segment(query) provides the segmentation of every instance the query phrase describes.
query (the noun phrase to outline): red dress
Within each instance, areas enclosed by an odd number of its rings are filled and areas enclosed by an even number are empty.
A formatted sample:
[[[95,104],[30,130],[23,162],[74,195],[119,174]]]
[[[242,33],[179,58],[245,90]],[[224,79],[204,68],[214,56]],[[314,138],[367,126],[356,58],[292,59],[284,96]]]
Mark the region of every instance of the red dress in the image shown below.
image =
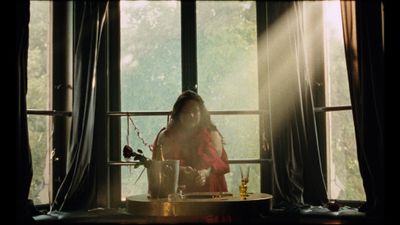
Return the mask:
[[[230,171],[227,155],[224,149],[222,150],[221,158],[212,144],[210,131],[206,128],[204,128],[192,136],[184,138],[180,133],[175,133],[173,137],[175,141],[170,149],[174,151],[164,152],[164,158],[169,159],[180,160],[180,166],[190,166],[196,170],[206,169],[211,167],[211,172],[209,176],[206,180],[206,184],[203,186],[196,186],[193,182],[187,181],[184,184],[181,180],[180,183],[186,185],[185,192],[227,192],[227,184],[224,175]],[[153,159],[157,148],[157,143],[160,132],[167,128],[163,128],[158,134],[153,146]],[[186,147],[189,145],[193,147],[190,148]],[[188,149],[192,149],[190,153]]]

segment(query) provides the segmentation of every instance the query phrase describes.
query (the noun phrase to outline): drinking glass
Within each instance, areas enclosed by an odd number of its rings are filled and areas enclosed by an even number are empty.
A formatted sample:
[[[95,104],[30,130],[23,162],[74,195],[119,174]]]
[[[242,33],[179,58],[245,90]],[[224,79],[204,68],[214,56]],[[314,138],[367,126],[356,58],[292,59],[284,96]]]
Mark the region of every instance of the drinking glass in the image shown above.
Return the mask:
[[[250,166],[248,165],[243,165],[245,166],[240,166],[241,179],[241,183],[242,181],[246,186],[249,181],[249,176]]]

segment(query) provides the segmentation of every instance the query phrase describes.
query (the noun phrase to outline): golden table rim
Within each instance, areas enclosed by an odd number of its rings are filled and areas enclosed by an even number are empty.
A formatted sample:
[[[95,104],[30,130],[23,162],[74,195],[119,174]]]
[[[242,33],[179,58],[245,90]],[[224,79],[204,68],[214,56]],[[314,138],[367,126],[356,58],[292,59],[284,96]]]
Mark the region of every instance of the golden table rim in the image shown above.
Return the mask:
[[[142,216],[196,216],[219,215],[235,215],[239,214],[244,215],[254,215],[265,214],[269,212],[272,206],[272,195],[265,193],[250,193],[246,200],[242,200],[238,194],[233,194],[233,196],[227,196],[204,199],[170,199],[166,198],[154,199],[149,198],[147,194],[130,196],[126,200],[127,211],[133,215]]]

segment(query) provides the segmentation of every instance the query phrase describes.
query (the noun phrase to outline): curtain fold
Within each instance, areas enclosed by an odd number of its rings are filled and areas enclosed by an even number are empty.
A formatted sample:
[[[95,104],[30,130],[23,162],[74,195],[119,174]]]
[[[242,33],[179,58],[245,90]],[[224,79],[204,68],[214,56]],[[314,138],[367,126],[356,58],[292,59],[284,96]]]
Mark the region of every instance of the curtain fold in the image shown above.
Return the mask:
[[[27,63],[28,57],[29,35],[30,5],[29,1],[19,1],[16,5],[16,60],[15,71],[17,79],[16,88],[16,111],[17,109],[16,118],[16,184],[16,216],[17,224],[31,222],[33,221],[28,202],[29,192],[31,182],[33,174],[32,169],[32,162],[28,136],[26,99],[27,89]]]
[[[74,2],[75,14],[74,76],[72,126],[70,144],[70,148],[68,152],[67,170],[67,174],[60,187],[50,210],[66,210],[88,209],[94,207],[96,203],[96,184],[95,180],[96,174],[96,169],[94,161],[95,155],[93,147],[93,141],[95,114],[96,96],[96,82],[99,51],[108,5],[108,1],[79,1]]]
[[[369,213],[383,215],[384,205],[384,150],[384,57],[382,29],[381,1],[374,0],[372,1],[341,1],[341,8],[346,59],[352,106],[353,106],[353,115],[355,126],[357,150],[357,155],[364,188],[366,195],[366,204],[360,210]]]
[[[317,134],[311,83],[311,62],[309,58],[304,29],[304,2],[273,2],[267,2],[267,19],[268,23],[267,30],[267,61],[269,89],[270,113],[275,182],[274,193],[274,202],[276,207],[284,206],[288,207],[306,204],[320,205],[327,202],[327,194],[322,169]]]

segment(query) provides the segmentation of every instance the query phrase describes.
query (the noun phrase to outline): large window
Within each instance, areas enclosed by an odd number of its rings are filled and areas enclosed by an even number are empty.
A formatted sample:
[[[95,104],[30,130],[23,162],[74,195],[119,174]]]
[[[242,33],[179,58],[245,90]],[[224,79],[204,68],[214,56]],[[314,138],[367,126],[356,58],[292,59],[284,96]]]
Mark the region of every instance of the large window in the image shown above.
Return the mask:
[[[362,184],[357,157],[356,150],[355,132],[351,108],[350,96],[345,59],[342,24],[340,12],[340,1],[328,1],[324,2],[325,52],[325,107],[323,111],[326,113],[326,122],[327,164],[328,192],[328,197],[332,199],[357,200],[366,200]]]
[[[197,27],[192,29],[196,30],[197,36],[197,63],[198,71],[192,71],[199,75],[188,78],[194,82],[212,115],[212,119],[221,131],[223,135],[228,156],[231,161],[231,172],[226,175],[229,191],[237,192],[240,179],[239,165],[242,161],[233,161],[247,159],[251,164],[251,181],[249,185],[249,192],[260,192],[260,162],[258,94],[256,8],[255,2],[220,2],[214,1],[202,2],[196,2],[196,15]],[[124,1],[120,3],[121,27],[121,108],[123,112],[168,112],[172,110],[172,106],[183,87],[181,56],[181,3],[173,1]],[[130,143],[135,148],[147,149],[146,144],[135,134],[134,126],[138,127],[145,142],[152,142],[159,130],[167,124],[167,116],[150,116],[134,116],[130,118],[135,124],[131,124],[125,116],[121,116],[121,146]],[[134,194],[147,193],[147,184],[146,173],[136,182],[143,170],[124,166],[121,169],[121,198]],[[145,155],[150,156],[150,151],[145,151]],[[128,138],[128,124],[130,133]]]

